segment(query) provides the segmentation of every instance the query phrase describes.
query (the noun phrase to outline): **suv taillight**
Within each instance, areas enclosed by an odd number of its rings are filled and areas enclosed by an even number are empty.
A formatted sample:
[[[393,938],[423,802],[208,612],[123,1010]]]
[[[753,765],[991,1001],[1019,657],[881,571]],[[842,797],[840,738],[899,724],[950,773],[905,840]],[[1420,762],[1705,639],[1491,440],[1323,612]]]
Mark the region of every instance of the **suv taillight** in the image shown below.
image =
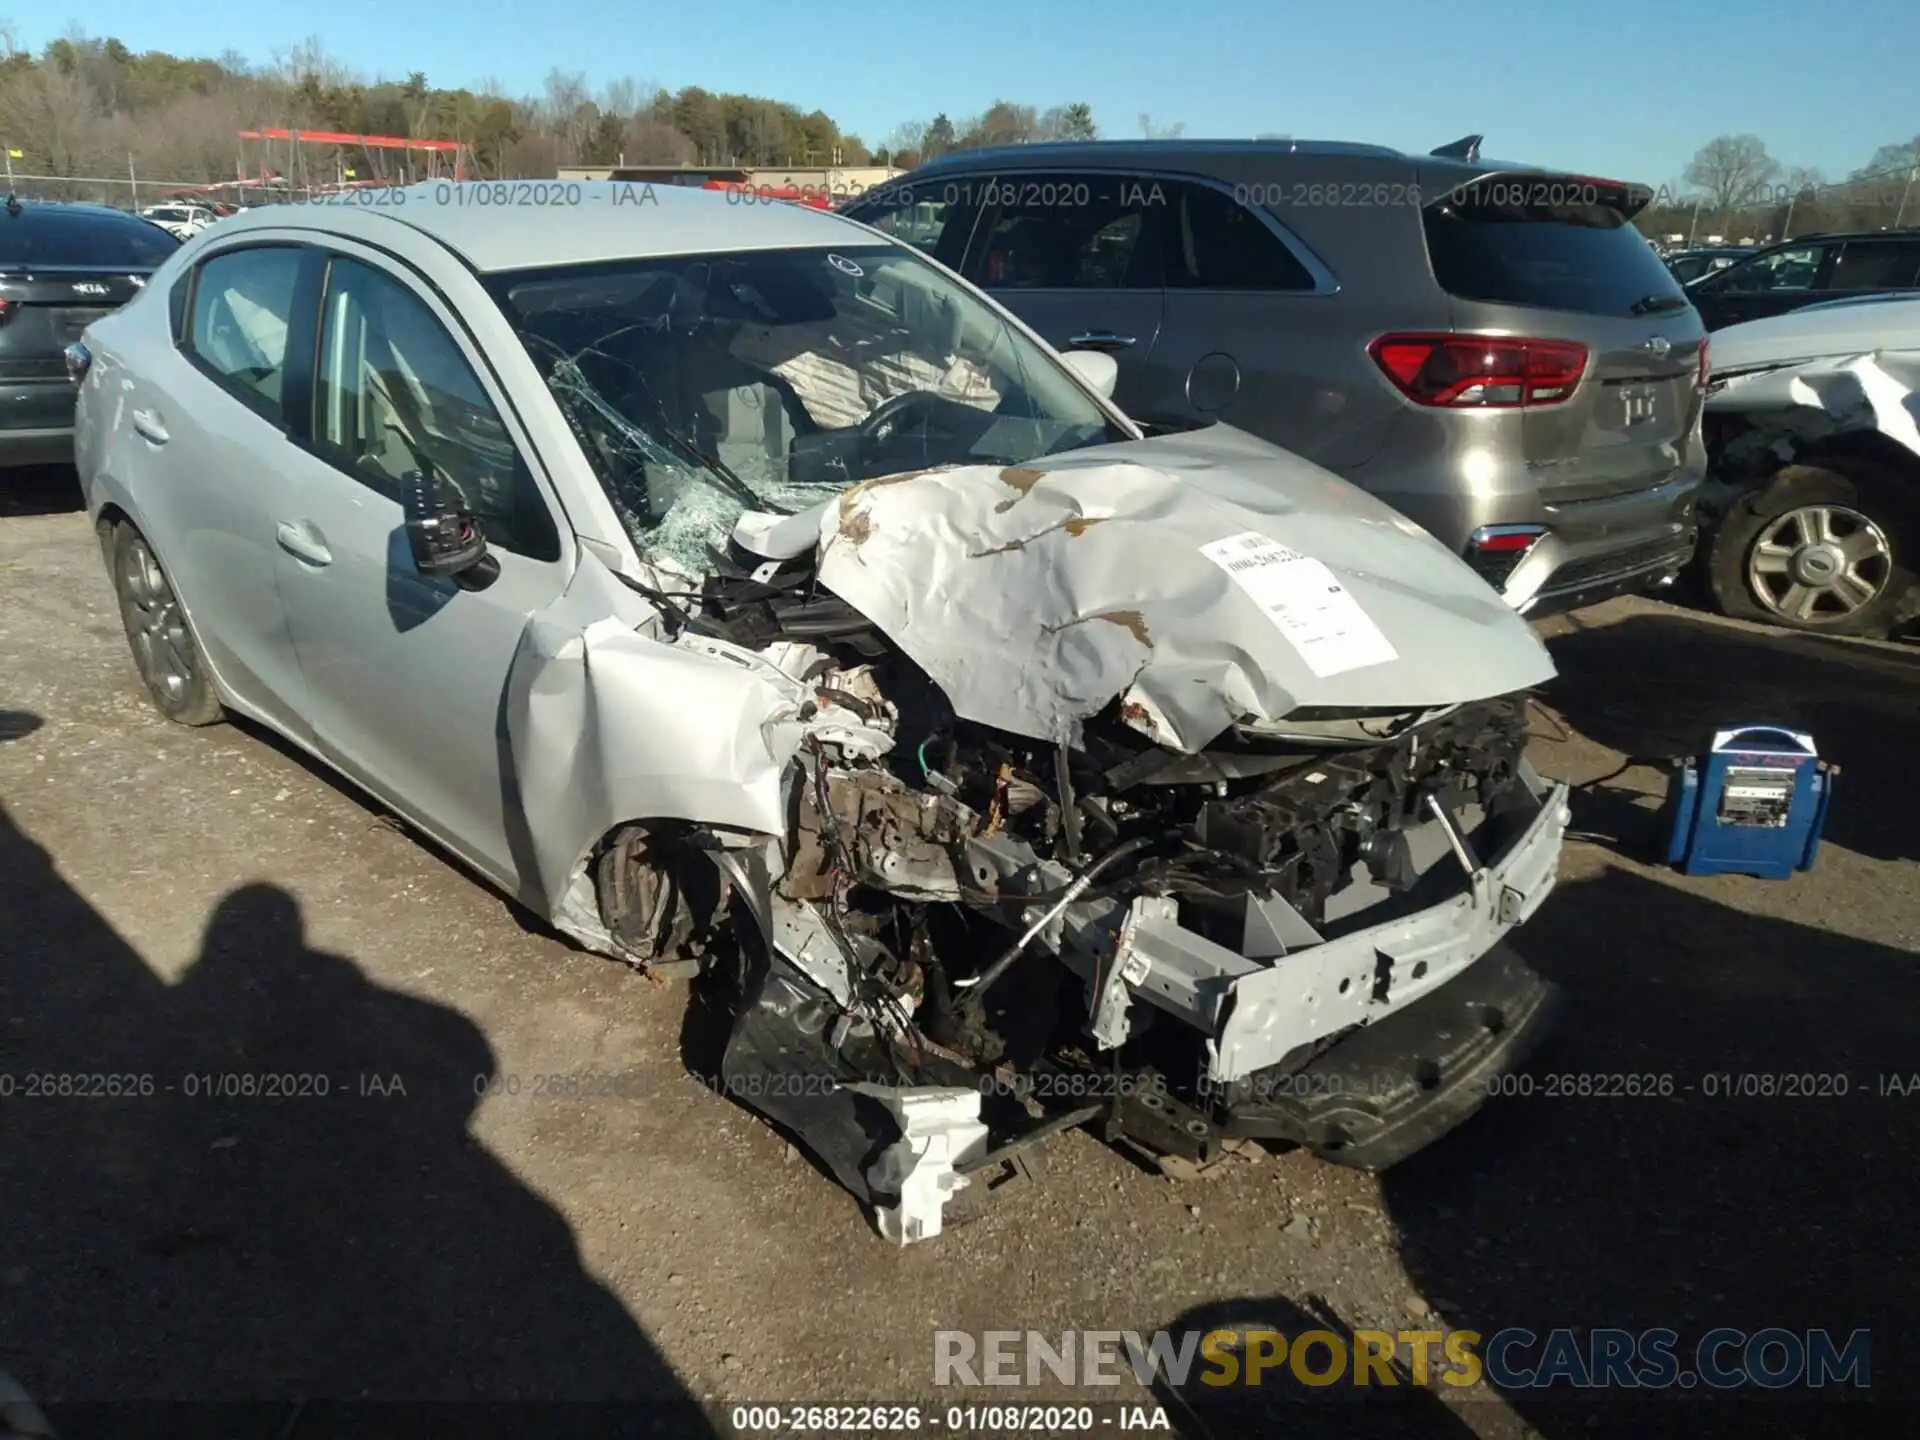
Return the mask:
[[[1578,342],[1470,335],[1393,333],[1379,337],[1369,347],[1369,354],[1398,389],[1418,403],[1429,406],[1459,408],[1513,408],[1560,403],[1570,397],[1586,370],[1588,348]]]
[[[0,297],[0,324],[4,324],[18,307],[16,302]]]
[[[1547,532],[1545,527],[1534,525],[1501,525],[1480,528],[1470,537],[1465,557],[1469,565],[1496,590],[1503,590],[1514,571]]]
[[[1710,376],[1709,347],[1709,337],[1703,335],[1699,346],[1696,377],[1696,390],[1703,393],[1707,390]]]

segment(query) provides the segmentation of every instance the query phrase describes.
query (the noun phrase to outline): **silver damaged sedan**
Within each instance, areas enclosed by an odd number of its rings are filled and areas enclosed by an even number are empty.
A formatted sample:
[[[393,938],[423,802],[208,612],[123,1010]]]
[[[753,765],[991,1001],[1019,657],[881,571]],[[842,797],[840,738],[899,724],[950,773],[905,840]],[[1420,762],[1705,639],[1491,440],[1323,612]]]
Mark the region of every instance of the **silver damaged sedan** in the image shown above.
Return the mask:
[[[77,461],[141,677],[163,713],[190,726],[244,714],[307,749],[585,948],[692,980],[721,1021],[717,1084],[806,1144],[900,1244],[936,1235],[956,1194],[980,1195],[1025,1145],[1070,1127],[1200,1167],[1247,1138],[1377,1170],[1450,1130],[1540,1035],[1554,995],[1506,942],[1554,886],[1566,798],[1524,760],[1526,692],[1554,673],[1530,628],[1459,559],[1378,501],[1300,459],[1223,424],[1148,433],[1112,406],[1110,357],[1055,353],[1014,317],[924,255],[836,214],[694,191],[615,184],[569,188],[570,206],[480,205],[485,187],[417,186],[367,206],[261,208],[200,234],[68,353],[80,385]]]

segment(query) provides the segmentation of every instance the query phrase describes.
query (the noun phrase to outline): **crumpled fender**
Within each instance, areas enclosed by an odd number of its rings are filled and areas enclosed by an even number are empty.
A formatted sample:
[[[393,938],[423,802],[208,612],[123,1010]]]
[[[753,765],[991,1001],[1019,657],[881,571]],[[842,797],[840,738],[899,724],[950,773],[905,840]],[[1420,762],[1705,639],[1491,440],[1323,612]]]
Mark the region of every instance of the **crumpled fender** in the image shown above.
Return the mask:
[[[1920,351],[1878,351],[1863,354],[1825,357],[1732,379],[1708,396],[1704,407],[1712,413],[1740,415],[1755,424],[1787,433],[1816,432],[1821,435],[1876,430],[1920,456],[1920,362]]]
[[[780,781],[803,732],[788,721],[795,709],[791,682],[757,655],[714,641],[697,649],[660,638],[655,609],[587,552],[566,594],[527,624],[510,668],[504,708],[506,777],[517,792],[506,809],[522,829],[514,839],[523,900],[598,949],[606,946],[590,891],[574,885],[581,867],[598,842],[615,827],[631,820],[674,819],[770,835],[785,833]]]

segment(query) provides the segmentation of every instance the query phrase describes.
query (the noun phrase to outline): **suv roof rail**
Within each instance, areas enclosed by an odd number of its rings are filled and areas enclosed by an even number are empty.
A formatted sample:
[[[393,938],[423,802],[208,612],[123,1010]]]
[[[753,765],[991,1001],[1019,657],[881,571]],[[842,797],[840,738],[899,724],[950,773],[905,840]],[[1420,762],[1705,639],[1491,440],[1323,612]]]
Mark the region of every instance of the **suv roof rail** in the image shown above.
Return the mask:
[[[1255,152],[1329,156],[1339,155],[1404,158],[1402,151],[1373,143],[1280,137],[1207,139],[1181,136],[1162,139],[1113,138],[1084,141],[1035,141],[949,151],[922,162],[926,165],[966,162],[970,165],[1002,158],[1039,156],[1049,160],[1076,157],[1110,157],[1117,154],[1183,155],[1201,157],[1211,154]]]
[[[1827,241],[1920,236],[1920,228],[1909,226],[1874,230],[1820,231],[1798,233],[1790,238],[1771,243],[1778,245],[1814,240]]]
[[[1478,134],[1471,134],[1436,148],[1429,153],[1434,157],[1456,159],[1472,162],[1479,159],[1480,146],[1485,136]]]

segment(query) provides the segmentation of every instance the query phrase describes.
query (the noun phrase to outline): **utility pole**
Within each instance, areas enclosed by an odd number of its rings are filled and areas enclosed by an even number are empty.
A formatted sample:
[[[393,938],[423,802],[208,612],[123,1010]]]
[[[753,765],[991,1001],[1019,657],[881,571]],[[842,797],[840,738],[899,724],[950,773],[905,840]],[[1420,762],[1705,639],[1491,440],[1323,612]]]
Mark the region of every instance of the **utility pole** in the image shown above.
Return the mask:
[[[1909,167],[1907,174],[1906,181],[1892,228],[1897,229],[1901,227],[1905,209],[1914,183],[1916,172],[1920,167]]]
[[[135,162],[132,152],[128,152],[128,166],[130,189],[132,200],[132,209],[137,212],[139,208]]]
[[[1697,199],[1694,207],[1687,240],[1687,244],[1690,249],[1694,243],[1698,229],[1700,213],[1704,199]]]

